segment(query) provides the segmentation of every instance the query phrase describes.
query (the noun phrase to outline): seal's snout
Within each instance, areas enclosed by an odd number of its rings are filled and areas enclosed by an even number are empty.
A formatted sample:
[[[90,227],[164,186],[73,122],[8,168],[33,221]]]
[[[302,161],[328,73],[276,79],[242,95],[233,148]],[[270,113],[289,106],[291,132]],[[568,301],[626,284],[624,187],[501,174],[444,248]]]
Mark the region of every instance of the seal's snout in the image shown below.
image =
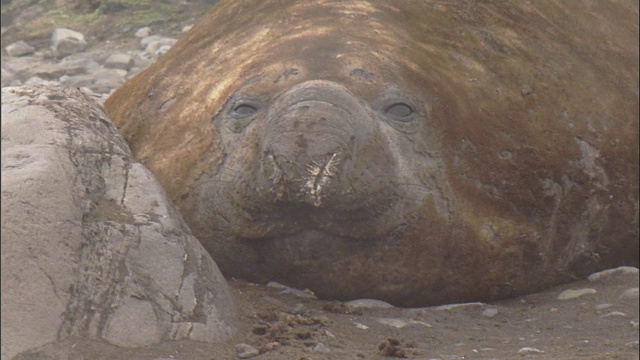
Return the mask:
[[[298,85],[281,95],[269,113],[268,128],[261,140],[264,159],[261,174],[264,186],[269,186],[277,201],[302,204],[317,207],[330,206],[333,201],[349,191],[348,183],[350,164],[356,156],[357,143],[361,137],[367,133],[367,113],[354,96],[341,85],[325,81],[310,81]]]
[[[339,187],[340,176],[343,169],[341,165],[343,161],[340,150],[337,150],[324,156],[317,157],[317,160],[310,160],[302,167],[295,163],[289,160],[283,154],[277,155],[269,151],[266,155],[265,163],[268,168],[268,181],[275,196],[278,201],[283,201],[296,202],[318,207],[324,205],[323,201],[330,192],[336,192]]]

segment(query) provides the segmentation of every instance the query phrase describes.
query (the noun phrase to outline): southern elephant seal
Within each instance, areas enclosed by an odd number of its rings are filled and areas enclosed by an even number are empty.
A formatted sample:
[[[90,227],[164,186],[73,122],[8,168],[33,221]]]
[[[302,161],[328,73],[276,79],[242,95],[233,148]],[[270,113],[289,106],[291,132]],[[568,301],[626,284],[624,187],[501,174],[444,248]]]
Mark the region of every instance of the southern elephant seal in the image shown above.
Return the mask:
[[[139,160],[157,175],[193,230],[226,275],[257,281],[274,280],[313,291],[321,297],[338,299],[375,298],[406,306],[493,299],[531,292],[611,266],[638,265],[638,4],[636,0],[583,2],[559,0],[519,1],[273,1],[222,1],[195,26],[159,61],[116,91],[105,105]]]

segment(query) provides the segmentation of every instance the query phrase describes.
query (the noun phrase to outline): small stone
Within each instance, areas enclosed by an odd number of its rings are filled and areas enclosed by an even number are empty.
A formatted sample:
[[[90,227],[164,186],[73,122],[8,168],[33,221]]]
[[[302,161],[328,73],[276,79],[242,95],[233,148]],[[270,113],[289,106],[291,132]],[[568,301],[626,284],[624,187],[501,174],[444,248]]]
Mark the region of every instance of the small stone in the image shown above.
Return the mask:
[[[83,34],[73,30],[62,28],[58,28],[53,31],[51,42],[51,48],[58,57],[62,57],[82,51],[87,47],[87,43]]]
[[[171,46],[167,45],[164,45],[159,48],[159,49],[155,51],[154,55],[156,56],[160,56],[164,54],[169,50]]]
[[[354,325],[359,329],[365,330],[369,329],[369,327],[361,323],[357,322],[353,322]]]
[[[183,33],[185,33],[189,31],[193,26],[194,25],[187,25],[183,27],[181,31]]]
[[[608,308],[614,305],[607,303],[603,303],[601,304],[596,305],[596,309],[601,310]]]
[[[259,355],[259,350],[254,347],[248,344],[244,343],[241,343],[236,345],[236,351],[238,358],[243,359],[250,358]]]
[[[319,343],[315,345],[312,350],[314,352],[324,352],[324,353],[332,351],[330,349],[330,348],[325,345],[321,343]]]
[[[545,352],[536,348],[530,347],[524,347],[518,350],[518,354],[522,355],[524,356],[525,355],[540,354]]]
[[[486,305],[486,304],[479,302],[473,302],[469,303],[464,303],[452,304],[437,306],[432,309],[442,311],[444,310],[447,311],[459,308],[473,307],[478,306],[482,306]]]
[[[149,36],[142,38],[140,43],[142,49],[146,49],[147,46],[151,43],[158,40],[162,39],[162,37],[158,35],[153,35]]]
[[[18,57],[33,54],[35,50],[35,48],[29,45],[25,41],[21,40],[5,46],[5,50],[9,56]]]
[[[490,318],[498,314],[498,309],[496,308],[487,308],[489,309],[484,309],[482,312],[482,316],[488,317]]]
[[[610,312],[602,316],[602,318],[613,317],[624,317],[628,316],[624,313],[619,311],[612,311],[614,312]]]
[[[168,48],[174,45],[178,40],[171,38],[160,37],[154,35],[149,37],[142,39],[141,43],[144,48],[144,52],[148,54],[154,54],[162,48],[164,47]]]
[[[622,266],[617,268],[605,270],[600,272],[594,273],[588,276],[588,280],[593,281],[601,280],[606,277],[610,277],[614,275],[639,275],[639,269],[635,267]]]
[[[636,349],[640,347],[640,341],[633,341],[625,343],[625,346],[629,348]]]
[[[640,296],[640,289],[638,288],[629,288],[622,293],[619,298],[622,300],[638,300]]]
[[[568,300],[573,299],[589,294],[593,294],[597,292],[595,289],[589,288],[584,288],[582,289],[569,289],[562,292],[558,295],[557,299],[560,300]]]
[[[394,327],[399,329],[404,327],[410,324],[406,321],[401,319],[395,318],[382,318],[376,320],[382,324]]]
[[[279,283],[274,281],[270,281],[272,282],[267,283],[267,286],[275,288],[282,289],[281,294],[289,294],[303,298],[308,298],[315,299],[316,297],[314,293],[307,289],[303,290],[301,290],[295,289]]]
[[[150,35],[151,29],[148,27],[144,27],[139,29],[138,29],[135,34],[135,37],[142,38],[148,37]]]
[[[382,324],[398,328],[402,328],[408,325],[414,325],[412,324],[421,325],[429,328],[432,327],[430,324],[420,321],[412,320],[408,320],[397,318],[381,318],[376,320]]]
[[[393,305],[386,302],[380,300],[370,299],[359,299],[355,300],[349,301],[345,303],[346,306],[352,308],[393,308]]]
[[[638,330],[640,327],[640,323],[635,321],[630,321],[630,323],[634,329]]]
[[[275,350],[276,349],[280,347],[282,345],[278,342],[269,342],[269,343],[262,345],[259,349],[259,353],[264,353]]]
[[[119,69],[127,71],[134,65],[134,61],[131,55],[124,54],[113,54],[106,59],[104,63],[104,68]]]

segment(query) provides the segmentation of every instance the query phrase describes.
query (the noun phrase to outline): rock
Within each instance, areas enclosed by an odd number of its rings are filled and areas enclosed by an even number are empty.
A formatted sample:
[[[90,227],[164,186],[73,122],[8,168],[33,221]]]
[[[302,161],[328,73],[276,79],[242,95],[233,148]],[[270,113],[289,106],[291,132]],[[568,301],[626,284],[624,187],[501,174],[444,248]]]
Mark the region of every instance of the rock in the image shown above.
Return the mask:
[[[327,346],[322,343],[317,343],[312,349],[313,352],[321,352],[326,353],[331,351],[331,349]]]
[[[215,264],[189,231],[157,182],[145,168],[133,160],[129,148],[98,104],[79,90],[46,86],[30,87],[2,88],[2,241],[1,246],[2,358],[10,358],[20,352],[73,336],[101,339],[122,347],[145,346],[164,340],[193,340],[211,342],[227,339],[236,329],[236,310],[227,285]]]
[[[101,69],[93,74],[95,80],[94,81],[93,85],[89,86],[91,90],[100,93],[108,93],[112,90],[116,88],[126,81],[127,72],[125,70],[117,69]]]
[[[607,309],[608,308],[613,306],[613,304],[605,303],[601,303],[603,304],[597,304],[595,308],[599,310]]]
[[[421,321],[412,320],[412,319],[390,318],[381,318],[377,319],[377,321],[382,324],[390,326],[397,328],[402,328],[408,325],[416,324],[428,327],[432,327],[431,325]]]
[[[637,288],[631,288],[627,289],[620,295],[620,299],[623,300],[638,300],[640,296],[640,289],[636,287]]]
[[[593,294],[597,292],[595,289],[587,288],[583,288],[585,289],[569,289],[564,291],[560,293],[557,297],[558,300],[568,300],[577,298],[587,294]]]
[[[358,322],[353,322],[353,323],[358,329],[365,330],[369,329],[369,327],[368,326]]]
[[[482,311],[482,316],[489,317],[489,318],[493,317],[498,314],[498,309],[496,308],[487,308]]]
[[[440,311],[445,310],[449,311],[450,310],[461,308],[474,307],[479,306],[483,306],[486,304],[479,302],[472,302],[470,303],[450,304],[433,307],[434,310],[438,310]]]
[[[162,53],[166,52],[170,47],[174,45],[178,40],[171,38],[160,37],[154,38],[154,36],[148,38],[153,38],[155,39],[149,41],[144,48],[144,53],[149,56],[154,57],[158,56]]]
[[[617,311],[613,311],[601,316],[602,318],[615,317],[624,317],[628,316],[623,312]]]
[[[275,288],[282,289],[281,294],[289,294],[304,298],[311,298],[315,299],[316,297],[313,293],[307,290],[301,290],[295,289],[279,283],[272,281],[268,283],[267,282],[267,286]]]
[[[248,344],[242,343],[236,345],[236,351],[238,358],[243,359],[250,358],[259,355],[259,350],[254,347]]]
[[[29,45],[24,41],[20,40],[20,41],[10,44],[5,47],[5,50],[9,56],[18,57],[33,54],[35,50],[35,48]]]
[[[384,301],[372,299],[358,299],[346,302],[345,305],[350,308],[392,308],[392,305]]]
[[[59,82],[52,80],[48,80],[35,76],[33,76],[26,80],[23,85],[40,86],[44,85],[48,85],[55,86],[60,84]]]
[[[0,82],[2,87],[9,86],[14,86],[19,85],[21,84],[20,80],[16,79],[15,74],[6,70],[3,65],[1,69],[1,78]]]
[[[148,45],[152,42],[157,41],[163,38],[162,36],[156,35],[150,35],[152,36],[147,36],[141,39],[140,43],[141,47],[142,50],[146,49]]]
[[[85,68],[83,64],[62,62],[58,64],[42,64],[33,70],[33,75],[42,78],[46,80],[58,80],[62,76],[72,76],[81,74],[85,72]]]
[[[113,54],[107,58],[104,64],[104,68],[119,69],[127,71],[134,65],[134,61],[131,55],[125,54]]]
[[[148,27],[144,27],[139,29],[138,29],[135,34],[135,37],[142,38],[148,37],[150,35],[151,29]]]
[[[530,347],[524,347],[518,350],[518,354],[523,355],[523,356],[527,355],[540,354],[545,352],[536,348]]]
[[[134,62],[134,66],[138,68],[144,69],[150,65],[150,60],[142,56],[139,52],[135,52],[133,56],[132,57]]]
[[[181,32],[184,33],[188,32],[193,26],[193,24],[189,25],[187,25],[182,28]]]
[[[56,55],[61,58],[62,57],[82,51],[87,47],[87,43],[83,34],[73,30],[62,28],[58,28],[53,31],[51,42],[51,48]]]
[[[639,272],[639,269],[635,267],[624,266],[610,269],[594,273],[588,276],[588,280],[592,281],[596,281],[614,276],[634,276],[632,275],[638,276]]]
[[[60,83],[68,87],[89,87],[94,84],[96,78],[92,75],[84,74],[85,75],[69,76],[63,75],[60,79]]]

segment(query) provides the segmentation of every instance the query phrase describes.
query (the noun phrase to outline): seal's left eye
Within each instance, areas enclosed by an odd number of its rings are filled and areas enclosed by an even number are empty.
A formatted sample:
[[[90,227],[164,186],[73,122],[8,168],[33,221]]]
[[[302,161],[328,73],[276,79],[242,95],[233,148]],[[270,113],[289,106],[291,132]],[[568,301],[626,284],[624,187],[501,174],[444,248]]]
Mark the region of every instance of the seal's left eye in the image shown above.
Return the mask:
[[[409,117],[414,113],[413,108],[409,105],[403,102],[398,102],[391,105],[385,109],[385,113],[390,116],[396,119],[401,119]]]
[[[233,111],[234,114],[240,117],[246,117],[250,116],[254,114],[258,111],[258,106],[254,104],[248,103],[239,103],[234,106]]]

